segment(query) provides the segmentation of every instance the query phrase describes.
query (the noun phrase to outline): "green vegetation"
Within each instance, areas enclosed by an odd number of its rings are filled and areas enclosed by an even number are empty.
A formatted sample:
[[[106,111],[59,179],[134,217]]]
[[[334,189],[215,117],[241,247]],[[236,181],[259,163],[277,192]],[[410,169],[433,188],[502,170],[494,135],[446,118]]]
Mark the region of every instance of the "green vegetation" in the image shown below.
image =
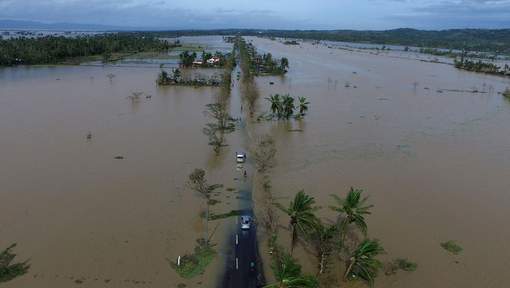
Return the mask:
[[[420,30],[405,28],[401,28],[403,29],[362,31],[356,30],[273,30],[248,29],[229,29],[200,31],[196,30],[180,31],[168,31],[156,32],[152,35],[171,37],[186,35],[234,35],[238,34],[248,36],[258,36],[272,38],[276,37],[283,38],[353,42],[409,46],[439,48],[476,51],[510,55],[510,29],[454,29],[434,31],[432,30]]]
[[[372,287],[379,270],[382,266],[381,262],[374,257],[385,252],[378,240],[365,239],[364,241],[360,243],[356,249],[351,255],[348,261],[348,266],[344,276],[345,279],[353,280],[357,279],[361,279],[368,283]]]
[[[319,274],[325,273],[330,255],[334,249],[335,245],[336,237],[338,233],[338,229],[337,225],[328,225],[323,223],[319,220],[314,227],[313,231],[310,237],[312,243],[316,251],[319,262]]]
[[[354,224],[359,227],[365,237],[367,233],[367,228],[364,216],[370,214],[368,210],[372,205],[365,205],[367,198],[361,198],[362,189],[355,189],[351,188],[346,198],[335,197],[339,205],[331,208],[335,211],[339,212],[336,223],[326,224],[314,214],[317,208],[313,206],[315,200],[300,190],[287,208],[278,203],[274,205],[290,217],[291,253],[298,237],[306,244],[310,244],[315,251],[318,259],[318,275],[320,281],[329,281],[325,274],[329,272],[328,265],[332,254],[336,253],[340,261],[345,262],[344,280],[361,280],[372,286],[382,264],[376,257],[384,252],[379,241],[366,238],[360,240],[355,236],[354,231],[346,229],[349,224]],[[399,269],[410,271],[416,270],[416,264],[405,260],[399,259],[393,263]],[[270,246],[275,258],[282,254],[281,249],[276,242],[276,232],[274,232]],[[346,245],[346,236],[349,232],[354,245]]]
[[[318,281],[315,277],[308,275],[302,275],[301,267],[294,258],[290,255],[286,253],[282,253],[277,256],[273,258],[273,263],[271,267],[274,273],[275,277],[278,282],[276,283],[265,286],[267,288],[313,288],[319,287]]]
[[[250,44],[252,48],[252,56],[251,68],[255,73],[257,75],[282,75],[287,73],[289,67],[289,63],[288,59],[284,57],[279,60],[273,58],[271,53],[261,55],[257,54],[255,48]]]
[[[289,216],[290,220],[289,224],[291,229],[291,255],[299,235],[305,237],[317,226],[317,219],[314,214],[318,207],[314,207],[315,202],[314,198],[304,193],[304,191],[299,191],[295,196],[293,201],[291,201],[289,207],[284,207],[283,205],[276,203],[275,205],[286,214]]]
[[[212,194],[219,188],[224,187],[220,184],[208,185],[206,177],[206,172],[202,169],[195,169],[188,177],[188,184],[191,189],[196,192],[200,194],[206,201],[206,213],[205,217],[206,221],[205,238],[208,243],[209,239],[208,222],[209,222],[210,206]]]
[[[222,147],[227,146],[225,143],[225,135],[234,131],[236,120],[232,118],[228,111],[227,103],[230,97],[231,87],[232,72],[235,67],[235,50],[225,58],[223,64],[225,69],[222,75],[222,82],[220,86],[221,90],[215,103],[207,104],[206,107],[206,114],[215,121],[207,124],[202,131],[209,139],[208,144],[212,146],[215,153],[219,155]],[[205,57],[210,57],[206,55]]]
[[[171,265],[180,276],[187,279],[192,278],[199,275],[203,273],[207,267],[217,255],[216,250],[203,239],[199,239],[195,248],[193,254],[188,254],[181,257],[179,266],[177,262],[170,262]]]
[[[9,281],[13,279],[23,275],[27,273],[30,267],[28,260],[23,262],[17,263],[12,263],[16,256],[12,251],[17,244],[12,244],[7,248],[0,253],[0,283]]]
[[[353,224],[359,228],[365,236],[367,233],[367,226],[365,216],[372,213],[368,210],[374,206],[372,205],[364,205],[368,197],[360,198],[363,190],[359,189],[355,189],[351,187],[348,193],[346,198],[341,198],[336,195],[332,195],[336,202],[338,206],[331,206],[330,208],[344,216],[344,217],[340,224],[341,233],[345,233],[348,225]]]
[[[420,48],[419,52],[424,54],[428,54],[438,56],[451,57],[456,58],[454,57],[458,56],[458,53],[453,52],[450,48],[450,50],[443,50],[435,48]]]
[[[197,56],[196,52],[189,53],[191,52],[188,51],[184,51],[179,55],[180,61],[181,66],[186,67],[191,67]]]
[[[235,121],[226,110],[226,107],[220,103],[206,104],[207,109],[206,113],[212,118],[217,121],[213,125],[217,130],[225,132],[231,132],[235,130]]]
[[[216,52],[214,55],[203,50],[202,52],[200,60],[197,60],[198,54],[195,52],[191,52],[187,50],[181,52],[179,56],[180,60],[180,66],[185,67],[197,66],[203,68],[215,68],[224,67],[229,59],[229,54],[223,54],[220,52]]]
[[[269,136],[264,136],[259,140],[258,145],[258,149],[254,153],[254,158],[257,170],[258,171],[263,173],[274,166],[274,158],[276,154],[276,150],[274,140]]]
[[[454,241],[452,240],[451,240],[444,242],[440,243],[441,247],[453,254],[456,255],[460,254],[463,250],[463,248]]]
[[[510,88],[506,88],[504,92],[502,93],[503,95],[504,96],[510,99]]]
[[[471,60],[461,57],[460,60],[455,59],[454,64],[456,68],[474,72],[490,74],[506,76],[510,76],[510,67],[507,63],[503,68],[493,63],[488,62],[484,62],[480,60],[476,61]]]
[[[179,68],[177,68],[172,70],[172,76],[167,71],[163,70],[159,73],[156,82],[159,86],[167,86],[171,85],[178,86],[184,86],[203,87],[205,86],[218,87],[222,84],[221,80],[214,77],[211,77],[207,79],[200,78],[194,79],[184,79]]]
[[[287,40],[283,42],[283,44],[288,45],[300,45],[298,44],[300,43],[295,40]]]
[[[417,268],[417,264],[408,260],[409,259],[402,258],[398,258],[387,264],[385,275],[391,275],[396,274],[397,270],[402,270],[408,272],[412,272],[416,270]]]
[[[129,54],[152,51],[166,51],[172,47],[168,42],[149,36],[140,36],[125,34],[103,34],[105,35],[87,36],[83,36],[74,38],[58,37],[53,36],[38,38],[16,38],[4,40],[0,40],[0,66],[26,65],[45,64],[60,64],[78,57],[88,57],[97,56],[105,62],[114,59],[113,56],[119,53]]]
[[[210,217],[209,215],[209,220],[216,220],[223,219],[236,216],[240,216],[242,212],[242,210],[231,210],[230,212],[221,214],[215,214],[211,213]]]
[[[295,104],[295,99],[288,94],[284,95],[275,94],[265,99],[270,102],[271,118],[284,119],[288,119],[295,115],[295,117],[300,118],[305,115],[309,108],[309,103],[305,97],[298,97],[299,105],[297,108]],[[295,112],[296,109],[299,111],[296,116]]]
[[[280,59],[274,59],[271,53],[261,55],[257,53],[256,49],[252,43],[248,43],[241,37],[236,37],[234,41],[235,41],[235,46],[239,49],[241,57],[241,66],[245,75],[253,75],[257,76],[266,75],[282,75],[287,73],[289,67],[289,63],[288,59],[284,57]]]
[[[225,133],[232,133],[235,129],[235,121],[226,110],[226,105],[223,104],[223,102],[219,102],[206,105],[207,109],[206,112],[215,122],[211,123],[207,123],[205,128],[203,128],[203,132],[209,139],[209,145],[213,146],[216,154],[219,154],[221,147],[225,147]]]

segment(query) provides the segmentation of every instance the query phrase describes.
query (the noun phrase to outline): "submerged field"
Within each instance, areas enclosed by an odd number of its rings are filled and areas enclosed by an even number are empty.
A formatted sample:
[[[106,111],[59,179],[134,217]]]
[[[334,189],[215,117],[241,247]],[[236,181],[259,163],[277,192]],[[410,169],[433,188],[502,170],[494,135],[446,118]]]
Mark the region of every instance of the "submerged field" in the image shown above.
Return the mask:
[[[277,144],[276,165],[271,176],[275,200],[286,204],[300,188],[314,197],[322,208],[320,215],[334,221],[334,214],[326,209],[331,203],[330,194],[344,195],[351,186],[363,188],[374,206],[368,220],[370,236],[381,240],[387,252],[386,258],[408,258],[419,264],[416,272],[377,277],[375,287],[504,287],[510,280],[506,272],[510,257],[510,229],[506,222],[510,205],[510,102],[499,94],[510,84],[508,79],[456,70],[453,66],[304,44],[289,46],[266,39],[248,37],[260,51],[289,58],[290,70],[286,76],[257,78],[257,114],[270,110],[264,98],[276,92],[308,97],[311,109],[305,120],[284,122],[264,121],[250,125],[246,135],[237,132],[227,136],[228,145],[219,156],[215,155],[201,131],[208,120],[203,107],[218,97],[218,89],[211,88],[169,87],[158,88],[155,83],[161,61],[173,65],[174,59],[145,62],[141,59],[108,66],[26,67],[0,69],[0,147],[2,154],[0,169],[0,249],[17,242],[16,251],[21,259],[29,258],[32,265],[29,274],[2,285],[8,287],[174,287],[183,282],[189,287],[216,287],[223,274],[228,231],[235,224],[233,219],[221,220],[214,238],[220,252],[204,275],[188,280],[181,279],[167,262],[194,249],[195,240],[204,233],[200,213],[205,206],[200,198],[186,187],[187,175],[195,168],[206,168],[209,182],[225,184],[219,203],[212,208],[219,214],[238,209],[235,191],[227,188],[239,186],[233,155],[237,148],[251,146],[259,135],[270,134]],[[298,245],[295,254],[308,272],[316,273],[316,258]],[[221,37],[185,37],[184,43],[201,43],[222,50]],[[439,244],[453,239],[463,247],[462,253],[453,257]],[[239,118],[240,97],[234,86],[231,98],[231,113]],[[144,92],[137,102],[127,98],[137,92]],[[254,190],[255,208],[264,200]],[[287,226],[287,218],[280,214],[281,226]],[[283,229],[281,243],[288,243]],[[269,258],[261,245],[263,259]],[[266,274],[271,277],[266,261]]]
[[[277,93],[290,93],[296,96],[308,96],[312,109],[303,122],[269,124],[268,130],[277,142],[277,164],[272,175],[274,198],[287,204],[299,189],[315,197],[320,206],[324,207],[319,213],[328,219],[335,220],[333,212],[326,208],[333,203],[330,194],[345,195],[351,186],[363,188],[374,206],[368,220],[369,236],[380,239],[387,252],[385,259],[408,257],[419,265],[415,272],[386,277],[383,273],[376,281],[376,287],[503,287],[510,279],[505,273],[510,254],[506,241],[510,236],[510,230],[506,224],[510,202],[509,188],[510,162],[510,102],[499,94],[510,84],[509,79],[459,71],[452,66],[314,46],[307,44],[288,46],[267,39],[249,38],[262,51],[269,51],[275,55],[288,57],[291,64],[290,72],[283,78],[264,78],[257,81],[261,96]],[[450,256],[439,244],[450,239],[456,240],[465,250],[458,256]],[[312,273],[317,271],[316,257],[301,250],[295,252]],[[280,214],[280,224],[287,226],[288,218]],[[302,128],[302,133],[288,131]],[[475,90],[481,93],[467,92]]]

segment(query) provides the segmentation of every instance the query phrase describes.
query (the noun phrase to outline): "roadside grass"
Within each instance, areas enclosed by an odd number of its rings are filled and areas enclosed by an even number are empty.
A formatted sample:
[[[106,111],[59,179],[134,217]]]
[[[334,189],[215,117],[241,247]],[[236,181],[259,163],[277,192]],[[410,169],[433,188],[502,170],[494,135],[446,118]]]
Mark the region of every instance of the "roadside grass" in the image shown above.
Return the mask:
[[[213,261],[217,254],[217,252],[212,245],[206,243],[203,239],[197,240],[197,245],[193,254],[187,254],[181,257],[180,263],[179,267],[176,262],[169,261],[171,266],[182,278],[189,279],[197,276],[203,274],[208,265]]]
[[[460,254],[463,250],[463,248],[454,241],[452,240],[451,240],[444,242],[440,243],[441,247],[453,254],[456,255]]]
[[[209,215],[209,220],[216,220],[223,219],[227,218],[241,215],[241,210],[231,210],[231,211],[226,213],[220,214],[215,214],[211,213],[210,217]]]

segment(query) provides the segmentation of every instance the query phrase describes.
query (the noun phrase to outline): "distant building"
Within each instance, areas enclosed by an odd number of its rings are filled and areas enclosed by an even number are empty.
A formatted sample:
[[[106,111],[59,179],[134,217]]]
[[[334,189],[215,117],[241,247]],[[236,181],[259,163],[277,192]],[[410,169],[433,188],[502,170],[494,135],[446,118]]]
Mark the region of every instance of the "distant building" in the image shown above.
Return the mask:
[[[207,60],[207,63],[211,65],[212,65],[216,64],[220,62],[220,58],[216,56],[213,57]]]

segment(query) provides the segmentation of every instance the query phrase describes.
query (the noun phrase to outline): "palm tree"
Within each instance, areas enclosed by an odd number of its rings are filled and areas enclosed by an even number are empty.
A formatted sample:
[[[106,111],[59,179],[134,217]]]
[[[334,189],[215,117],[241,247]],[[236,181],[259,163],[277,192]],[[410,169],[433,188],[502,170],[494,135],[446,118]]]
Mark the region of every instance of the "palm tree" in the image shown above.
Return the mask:
[[[284,58],[281,58],[280,63],[280,69],[281,69],[283,73],[287,72],[287,70],[289,66],[289,62],[287,58],[286,57],[282,57]]]
[[[299,234],[304,235],[308,235],[317,224],[317,219],[314,214],[314,212],[317,208],[312,206],[316,203],[315,202],[314,198],[306,194],[301,189],[295,196],[293,201],[291,201],[289,207],[287,208],[277,203],[275,205],[290,217],[291,241],[291,255],[293,250]]]
[[[27,260],[23,262],[12,263],[16,257],[16,254],[12,250],[15,248],[16,244],[12,244],[4,250],[0,252],[0,283],[9,281],[15,278],[23,275],[27,273],[30,267],[29,261]]]
[[[274,95],[272,95],[268,98],[265,98],[271,103],[271,107],[270,108],[273,115],[277,115],[279,119],[281,116],[282,105],[279,93]]]
[[[304,116],[306,112],[309,109],[308,106],[310,104],[305,97],[299,97],[299,112],[301,116]]]
[[[317,254],[319,261],[319,274],[324,273],[327,263],[328,258],[332,250],[334,245],[333,241],[338,231],[338,227],[335,225],[326,225],[318,221],[317,225],[316,225],[312,236],[312,240],[314,244]]]
[[[330,206],[331,209],[345,215],[345,217],[340,224],[341,232],[344,233],[346,229],[349,224],[355,224],[366,236],[367,230],[367,225],[365,220],[365,216],[372,213],[368,210],[374,206],[372,205],[364,205],[368,197],[361,198],[362,189],[355,189],[351,187],[346,198],[345,199],[341,198],[336,195],[331,195],[337,202],[338,206]]]
[[[287,119],[291,117],[293,115],[295,107],[294,102],[295,101],[294,98],[289,95],[284,95],[282,100],[283,110],[283,116]]]
[[[279,282],[265,286],[265,288],[314,288],[319,287],[317,279],[315,277],[306,275],[302,275],[301,271],[301,267],[289,254],[283,253],[283,255],[275,260],[272,267],[275,274],[275,278]]]
[[[344,280],[351,279],[360,279],[367,282],[371,286],[373,286],[375,278],[376,278],[378,271],[382,266],[382,263],[378,260],[374,257],[385,252],[378,240],[365,239],[357,248],[352,254],[348,262],[348,266],[344,275]]]

